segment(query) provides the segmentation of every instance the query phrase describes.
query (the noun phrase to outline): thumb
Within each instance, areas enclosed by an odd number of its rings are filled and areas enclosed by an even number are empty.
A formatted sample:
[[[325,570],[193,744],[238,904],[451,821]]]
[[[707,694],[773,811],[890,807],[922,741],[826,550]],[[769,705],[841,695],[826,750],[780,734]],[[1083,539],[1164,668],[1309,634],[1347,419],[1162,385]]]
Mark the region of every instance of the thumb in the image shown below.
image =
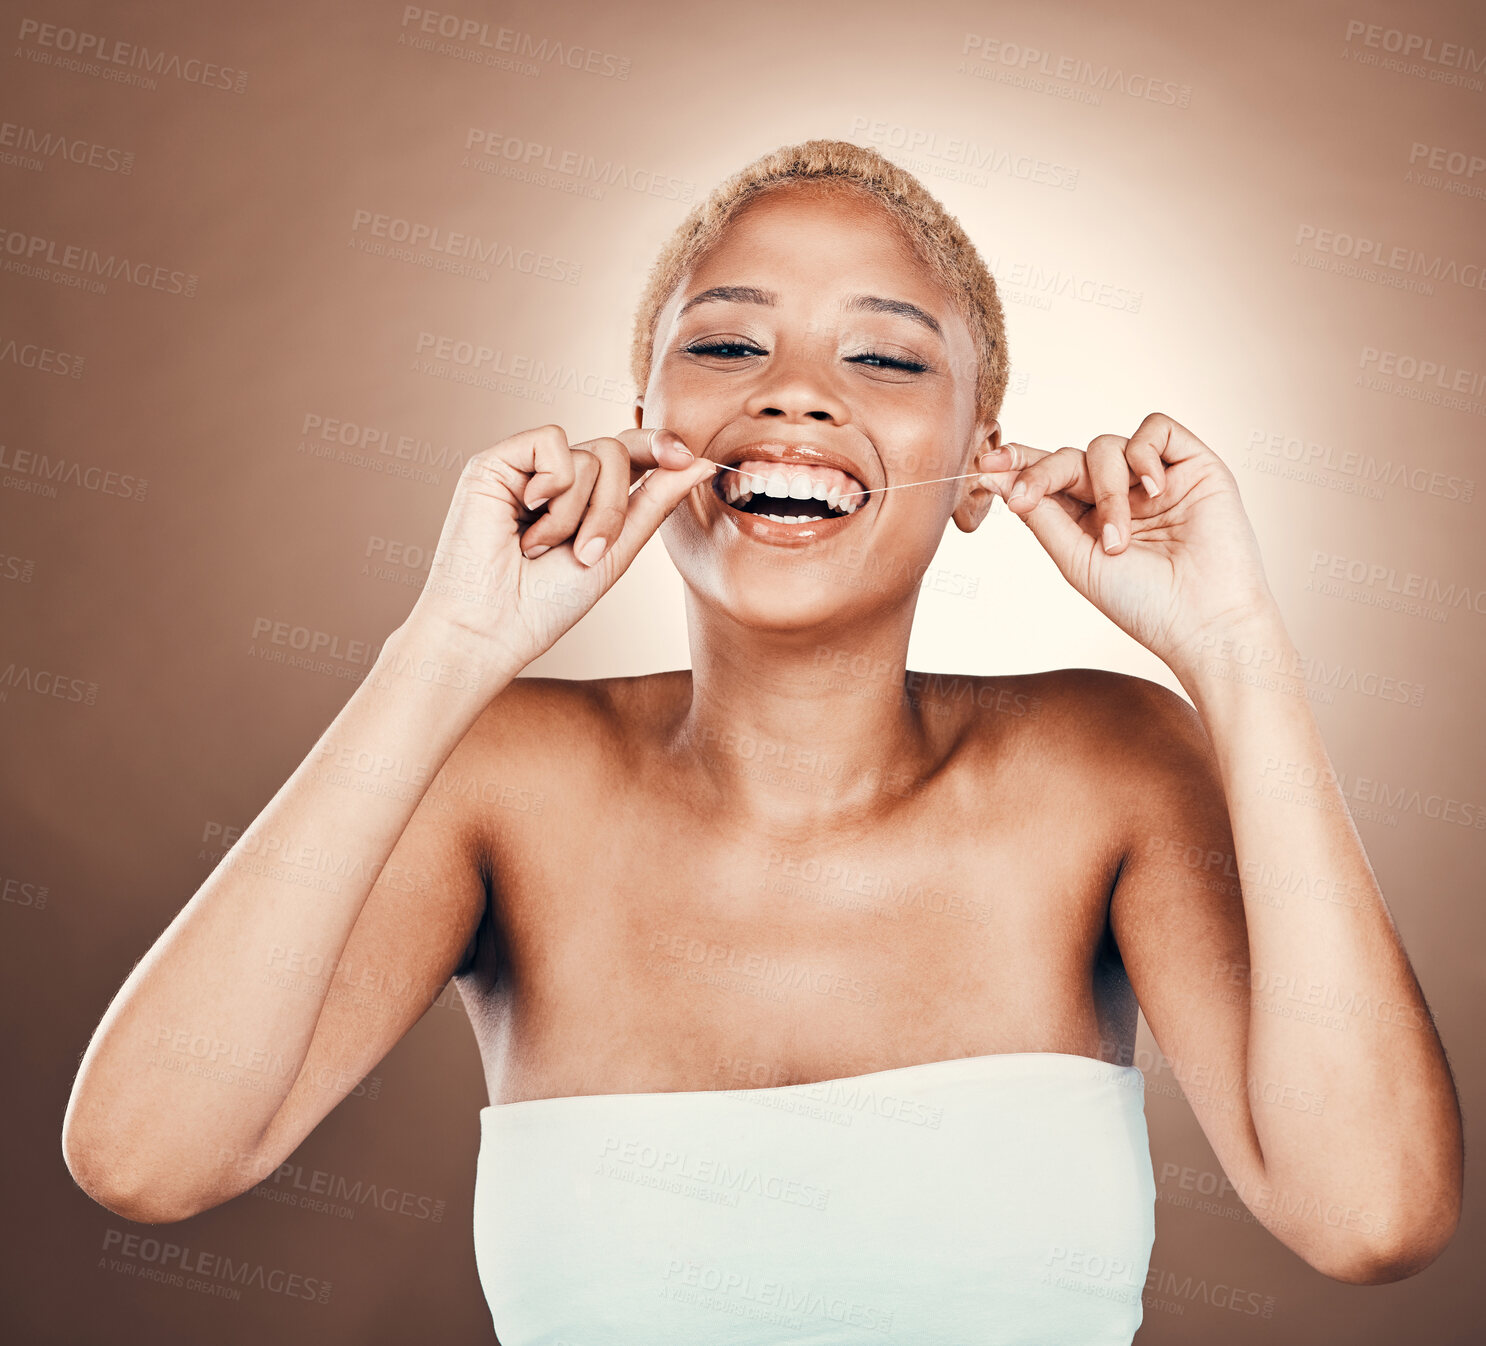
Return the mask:
[[[627,567],[673,509],[695,489],[704,488],[718,469],[718,463],[702,457],[681,468],[655,467],[629,494],[625,520],[620,533],[604,559],[614,558],[614,563],[621,571]]]
[[[620,430],[615,437],[626,446],[630,456],[632,484],[641,472],[658,467],[677,469],[689,466],[696,458],[677,431],[664,427],[644,427]]]

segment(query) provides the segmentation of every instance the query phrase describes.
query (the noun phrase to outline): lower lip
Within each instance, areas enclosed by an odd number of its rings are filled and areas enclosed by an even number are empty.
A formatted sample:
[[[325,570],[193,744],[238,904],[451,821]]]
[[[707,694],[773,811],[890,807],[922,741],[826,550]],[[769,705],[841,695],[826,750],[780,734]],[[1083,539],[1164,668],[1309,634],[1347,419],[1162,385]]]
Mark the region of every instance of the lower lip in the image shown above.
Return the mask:
[[[760,515],[751,514],[735,509],[724,501],[714,489],[711,494],[729,521],[744,535],[760,542],[782,546],[805,546],[833,538],[866,512],[871,496],[853,513],[806,523],[781,523]]]

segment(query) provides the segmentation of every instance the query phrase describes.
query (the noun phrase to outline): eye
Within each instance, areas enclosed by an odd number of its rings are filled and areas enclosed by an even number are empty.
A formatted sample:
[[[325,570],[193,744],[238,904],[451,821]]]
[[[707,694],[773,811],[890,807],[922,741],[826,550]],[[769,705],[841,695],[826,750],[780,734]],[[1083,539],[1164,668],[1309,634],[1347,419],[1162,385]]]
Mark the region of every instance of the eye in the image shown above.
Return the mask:
[[[697,355],[708,355],[726,359],[737,359],[766,353],[751,343],[744,341],[716,341],[695,343],[684,348],[687,353]]]
[[[724,341],[696,342],[683,348],[688,354],[710,356],[728,360],[740,359],[767,353],[750,341]],[[918,361],[902,359],[873,352],[867,352],[848,358],[848,362],[862,363],[874,368],[892,369],[910,373],[924,373],[929,367]]]
[[[925,372],[929,366],[919,362],[868,352],[848,358],[854,362],[878,362],[871,367],[895,369],[915,373]]]

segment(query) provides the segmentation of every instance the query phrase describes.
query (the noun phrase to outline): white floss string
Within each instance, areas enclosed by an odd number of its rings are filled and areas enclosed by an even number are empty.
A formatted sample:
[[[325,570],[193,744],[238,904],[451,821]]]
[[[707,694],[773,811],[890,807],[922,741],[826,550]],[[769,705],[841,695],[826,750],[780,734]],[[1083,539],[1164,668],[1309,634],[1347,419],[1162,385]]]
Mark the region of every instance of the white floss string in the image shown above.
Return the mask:
[[[975,472],[946,477],[891,485],[877,489],[881,491],[901,489],[913,486],[974,478],[987,474],[980,472]],[[721,469],[735,472],[741,475],[753,475],[735,467],[717,462],[716,466]],[[856,492],[843,492],[840,498],[845,498],[856,495],[869,495],[875,492],[865,490]]]

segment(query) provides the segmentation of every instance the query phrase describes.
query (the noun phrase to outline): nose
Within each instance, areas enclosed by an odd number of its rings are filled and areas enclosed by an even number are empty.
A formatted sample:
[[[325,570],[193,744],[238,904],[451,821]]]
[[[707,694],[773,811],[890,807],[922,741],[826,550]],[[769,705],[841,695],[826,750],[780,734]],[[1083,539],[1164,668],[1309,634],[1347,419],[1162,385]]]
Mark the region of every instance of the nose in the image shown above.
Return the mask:
[[[818,359],[832,357],[823,353],[815,357],[800,351],[790,358],[776,346],[757,384],[748,397],[746,410],[752,416],[823,421],[842,423],[850,417],[847,407],[832,385],[829,371],[821,369]]]

